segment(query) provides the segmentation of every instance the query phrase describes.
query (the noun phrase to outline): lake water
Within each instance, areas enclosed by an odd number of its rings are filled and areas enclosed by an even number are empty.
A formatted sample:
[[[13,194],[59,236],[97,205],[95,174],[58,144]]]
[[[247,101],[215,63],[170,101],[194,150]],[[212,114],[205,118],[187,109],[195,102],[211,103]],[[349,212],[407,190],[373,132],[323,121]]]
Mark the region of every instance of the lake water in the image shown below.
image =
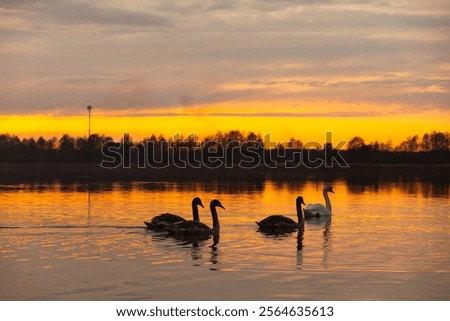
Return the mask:
[[[258,231],[255,222],[271,214],[282,214],[295,218],[295,197],[302,194],[306,203],[323,203],[322,191],[323,181],[285,182],[267,180],[259,182],[148,182],[80,184],[22,184],[0,185],[0,299],[9,300],[450,300],[450,207],[448,182],[397,181],[392,182],[358,183],[339,180],[332,182],[335,194],[331,194],[334,215],[330,221],[306,221],[304,236],[295,233],[279,236],[264,235]],[[201,220],[210,226],[209,201],[219,198],[226,210],[218,209],[221,225],[220,243],[217,248],[210,247],[213,241],[207,240],[194,245],[146,230],[143,221],[163,212],[178,213],[191,218],[191,199],[199,195],[206,206],[200,210]]]

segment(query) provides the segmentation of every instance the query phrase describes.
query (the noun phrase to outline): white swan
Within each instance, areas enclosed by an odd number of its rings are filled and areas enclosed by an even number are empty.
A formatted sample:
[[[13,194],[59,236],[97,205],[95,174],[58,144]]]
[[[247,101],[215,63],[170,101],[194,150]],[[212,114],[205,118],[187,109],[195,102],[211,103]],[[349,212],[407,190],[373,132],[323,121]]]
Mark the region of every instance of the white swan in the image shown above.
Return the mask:
[[[321,204],[308,204],[305,208],[304,210],[305,218],[319,217],[324,216],[331,216],[332,209],[330,200],[328,195],[328,191],[334,194],[334,192],[331,186],[327,185],[326,184],[323,188],[323,194],[325,201],[326,205],[325,206]]]

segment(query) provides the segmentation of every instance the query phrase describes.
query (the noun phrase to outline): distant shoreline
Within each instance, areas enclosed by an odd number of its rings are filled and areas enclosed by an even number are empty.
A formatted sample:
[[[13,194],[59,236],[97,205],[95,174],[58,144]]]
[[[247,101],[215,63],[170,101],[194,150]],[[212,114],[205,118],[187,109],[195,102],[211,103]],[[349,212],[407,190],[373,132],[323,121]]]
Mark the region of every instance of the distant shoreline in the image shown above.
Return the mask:
[[[296,180],[362,180],[396,180],[400,179],[409,180],[428,180],[450,182],[450,164],[421,165],[417,164],[364,164],[356,163],[347,168],[336,167],[330,168],[323,167],[314,169],[304,167],[292,168],[271,168],[260,166],[253,169],[237,168],[220,168],[214,169],[202,168],[198,169],[190,168],[179,168],[172,166],[162,169],[140,168],[135,167],[129,168],[106,169],[95,163],[83,163],[79,164],[71,163],[34,163],[30,164],[14,163],[0,163],[0,183],[36,181],[48,182],[52,181],[75,182],[106,181],[188,181],[221,180],[252,181],[275,180],[285,181]]]

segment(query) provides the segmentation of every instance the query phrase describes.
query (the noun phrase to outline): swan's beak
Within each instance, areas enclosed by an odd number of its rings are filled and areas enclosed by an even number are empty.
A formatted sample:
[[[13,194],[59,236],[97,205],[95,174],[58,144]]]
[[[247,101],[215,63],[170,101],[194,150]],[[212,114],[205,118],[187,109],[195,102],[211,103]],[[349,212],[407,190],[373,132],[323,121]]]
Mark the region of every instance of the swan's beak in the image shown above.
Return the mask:
[[[302,200],[301,204],[304,205],[306,205],[304,201]]]
[[[203,209],[204,207],[204,205],[200,202],[198,205],[202,207]]]
[[[221,205],[216,205],[219,207],[225,210],[225,207],[224,206],[220,204]]]

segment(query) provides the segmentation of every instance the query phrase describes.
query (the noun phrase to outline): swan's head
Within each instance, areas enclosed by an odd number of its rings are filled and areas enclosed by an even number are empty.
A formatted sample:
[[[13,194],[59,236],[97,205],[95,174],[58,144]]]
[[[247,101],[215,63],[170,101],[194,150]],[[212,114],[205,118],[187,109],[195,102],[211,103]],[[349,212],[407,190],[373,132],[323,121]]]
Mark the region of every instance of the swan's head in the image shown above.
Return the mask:
[[[299,205],[306,205],[304,201],[302,196],[298,196],[296,200],[296,204]]]
[[[203,209],[204,207],[200,198],[199,197],[195,197],[192,202],[192,205],[195,206],[201,206]]]
[[[219,208],[225,209],[219,200],[215,199],[211,201],[210,206],[211,208],[216,207],[221,207]]]
[[[332,194],[336,193],[334,192],[331,185],[325,185],[324,187],[324,191],[327,192],[334,193]]]

